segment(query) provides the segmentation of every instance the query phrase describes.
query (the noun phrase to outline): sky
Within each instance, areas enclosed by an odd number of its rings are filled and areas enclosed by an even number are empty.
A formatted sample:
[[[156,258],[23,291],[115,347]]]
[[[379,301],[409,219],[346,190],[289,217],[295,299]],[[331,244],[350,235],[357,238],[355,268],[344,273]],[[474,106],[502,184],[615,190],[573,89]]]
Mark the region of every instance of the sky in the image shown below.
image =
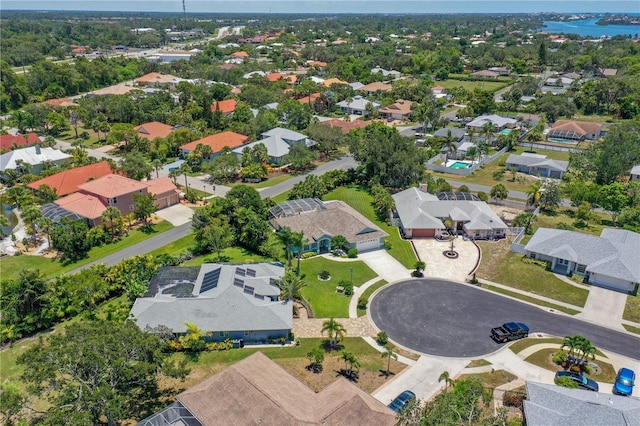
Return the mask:
[[[572,0],[474,0],[352,0],[330,1],[311,0],[185,0],[187,12],[234,13],[414,13],[525,13],[548,12],[571,13],[640,13],[640,0],[604,0],[594,1]],[[0,10],[41,10],[117,11],[126,12],[182,12],[182,0],[0,0]]]

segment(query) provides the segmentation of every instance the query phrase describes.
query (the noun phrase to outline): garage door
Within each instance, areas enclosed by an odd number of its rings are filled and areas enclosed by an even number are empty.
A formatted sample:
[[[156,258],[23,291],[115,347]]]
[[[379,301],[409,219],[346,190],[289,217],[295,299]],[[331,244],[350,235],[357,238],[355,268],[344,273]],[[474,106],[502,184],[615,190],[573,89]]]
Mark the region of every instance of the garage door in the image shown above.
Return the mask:
[[[413,229],[412,232],[412,237],[434,237],[435,235],[435,229]]]
[[[601,287],[603,287],[622,292],[628,293],[634,290],[634,286],[629,282],[606,276],[600,274],[596,274],[592,273],[589,280],[592,284]]]
[[[356,243],[356,247],[360,253],[361,252],[371,250],[375,250],[379,248],[379,240],[377,239],[371,239],[373,240],[369,240],[361,241]]]

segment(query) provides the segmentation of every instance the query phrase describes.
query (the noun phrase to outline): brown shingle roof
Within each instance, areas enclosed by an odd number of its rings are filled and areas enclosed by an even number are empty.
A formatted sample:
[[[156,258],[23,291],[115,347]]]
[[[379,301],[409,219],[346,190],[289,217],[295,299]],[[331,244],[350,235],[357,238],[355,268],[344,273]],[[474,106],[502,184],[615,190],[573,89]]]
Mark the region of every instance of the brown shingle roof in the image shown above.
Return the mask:
[[[177,399],[184,406],[204,425],[264,424],[286,426],[331,424],[335,426],[362,425],[390,426],[395,424],[395,414],[374,398],[346,380],[341,378],[320,392],[316,393],[262,353],[258,352],[210,377],[199,384],[178,395]]]
[[[167,84],[177,79],[175,76],[168,74],[164,74],[153,72],[145,75],[135,80],[139,84]]]
[[[319,123],[325,125],[332,127],[339,127],[343,134],[347,134],[353,129],[364,128],[368,126],[371,122],[367,122],[359,120],[348,122],[338,119],[332,119]]]
[[[390,91],[392,90],[392,86],[388,84],[380,82],[375,82],[368,84],[359,88],[358,91],[371,92],[381,91],[385,92]]]
[[[393,104],[379,110],[380,113],[390,113],[388,114],[396,113],[400,113],[404,115],[412,113],[412,102],[404,100],[398,100]]]
[[[594,134],[598,135],[600,132],[603,124],[592,122],[577,121],[571,120],[557,120],[550,129],[557,130],[561,130],[572,131],[581,134],[581,135]]]
[[[169,125],[155,121],[151,122],[145,123],[135,127],[134,128],[138,133],[140,137],[143,137],[151,141],[157,138],[164,138],[168,136],[173,130],[173,126]]]

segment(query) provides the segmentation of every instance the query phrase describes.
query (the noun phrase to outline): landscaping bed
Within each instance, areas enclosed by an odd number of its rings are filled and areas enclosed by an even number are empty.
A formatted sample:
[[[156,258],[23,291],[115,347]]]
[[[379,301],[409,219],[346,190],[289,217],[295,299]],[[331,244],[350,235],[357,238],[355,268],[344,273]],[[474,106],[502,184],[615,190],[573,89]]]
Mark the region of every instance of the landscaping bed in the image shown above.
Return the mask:
[[[517,379],[518,377],[511,373],[505,370],[497,370],[495,371],[482,373],[472,374],[464,374],[459,376],[458,379],[463,379],[473,377],[478,377],[483,384],[485,388],[495,388],[504,384],[509,383]]]
[[[547,348],[536,352],[525,359],[525,362],[527,362],[553,372],[560,371],[564,371],[564,369],[559,365],[553,362],[552,358],[554,354],[560,351],[560,349]],[[614,383],[616,375],[616,371],[611,364],[600,360],[595,360],[594,362],[598,365],[600,370],[598,374],[586,374],[584,376],[600,382],[609,383]]]
[[[368,300],[375,291],[389,283],[385,280],[380,280],[367,288],[362,294],[361,297],[365,298]],[[358,317],[360,317],[366,315],[367,309],[363,309],[359,308],[358,307],[357,312]]]

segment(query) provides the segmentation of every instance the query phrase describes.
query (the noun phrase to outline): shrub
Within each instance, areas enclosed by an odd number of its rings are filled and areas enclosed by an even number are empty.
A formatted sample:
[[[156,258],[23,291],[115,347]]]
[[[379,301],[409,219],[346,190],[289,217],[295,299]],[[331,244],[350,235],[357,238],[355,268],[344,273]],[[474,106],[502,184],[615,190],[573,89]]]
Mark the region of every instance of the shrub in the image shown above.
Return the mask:
[[[486,202],[487,202],[489,198],[487,194],[485,192],[481,191],[480,190],[477,194],[478,197],[481,201]]]
[[[331,276],[329,272],[325,270],[322,270],[318,272],[318,277],[323,280],[327,280],[331,278]]]
[[[588,224],[583,220],[576,220],[573,224],[573,226],[580,229],[584,229],[584,228],[588,227]]]
[[[563,222],[559,222],[556,226],[557,229],[566,230],[573,230],[574,228],[574,227],[570,225]]]
[[[185,194],[185,197],[189,203],[193,203],[197,202],[200,198],[196,192],[194,190],[188,189]]]
[[[505,392],[503,398],[503,402],[504,406],[511,407],[516,407],[522,410],[523,406],[523,401],[526,395],[517,393]]]
[[[566,361],[567,357],[567,353],[563,351],[559,352],[558,352],[553,355],[552,360],[555,364],[561,365]]]
[[[493,179],[499,181],[503,179],[504,175],[505,172],[502,170],[496,170],[498,171],[494,171],[492,175]]]
[[[592,375],[594,373],[594,369],[590,365],[586,364],[582,366],[583,372],[588,375]]]
[[[344,280],[342,281],[338,284],[344,288],[344,294],[347,296],[351,296],[353,293],[353,284],[349,281]]]
[[[301,259],[307,259],[316,256],[317,254],[318,253],[312,251],[310,252],[306,252],[301,254]]]
[[[363,309],[363,310],[367,308],[368,300],[368,298],[364,296],[360,296],[357,303],[357,308],[359,309]]]
[[[376,335],[376,342],[381,346],[385,346],[388,342],[388,336],[386,332],[382,331]]]
[[[348,258],[357,258],[358,253],[358,249],[356,248],[350,248],[347,253]]]

